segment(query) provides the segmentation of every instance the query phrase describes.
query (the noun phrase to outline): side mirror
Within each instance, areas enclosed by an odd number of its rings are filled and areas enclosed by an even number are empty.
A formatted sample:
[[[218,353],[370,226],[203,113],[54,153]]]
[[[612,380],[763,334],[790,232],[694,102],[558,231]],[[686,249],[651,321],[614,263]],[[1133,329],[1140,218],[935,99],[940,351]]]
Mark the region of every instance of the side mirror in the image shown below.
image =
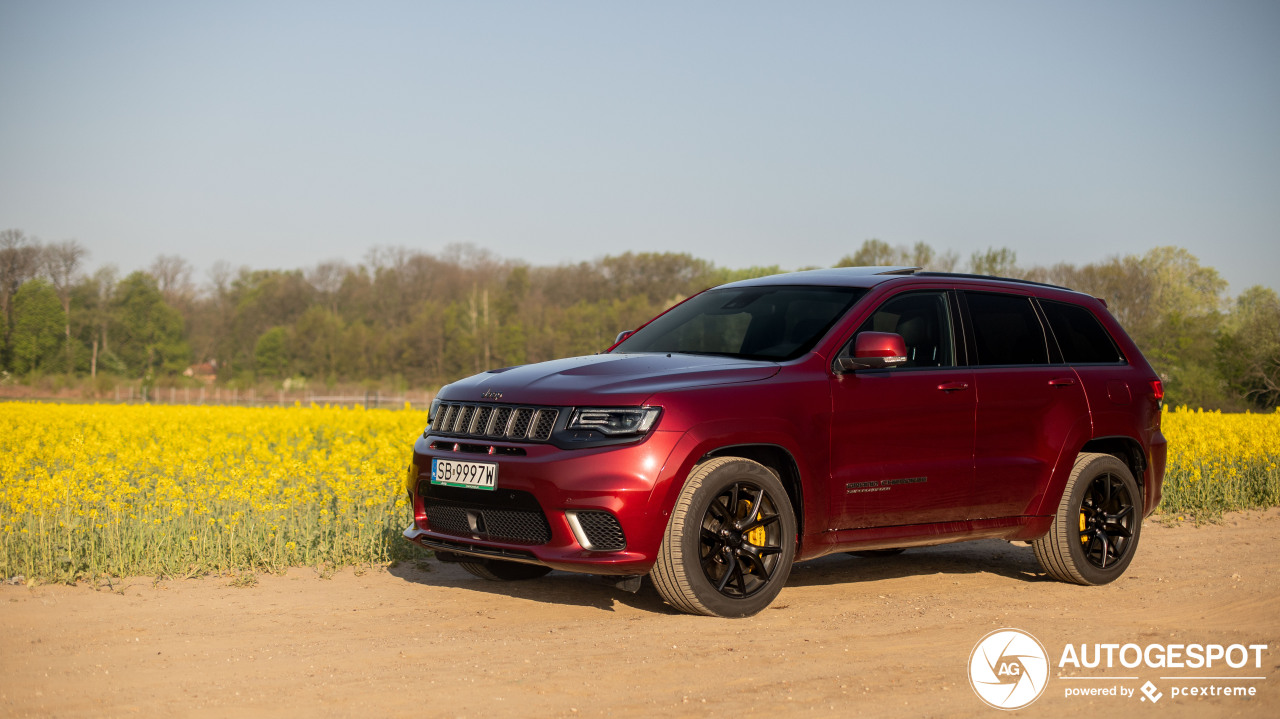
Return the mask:
[[[845,371],[853,371],[861,369],[881,369],[899,366],[907,361],[905,341],[901,335],[895,333],[873,332],[861,332],[855,337],[853,357],[844,356],[839,358],[839,367]]]
[[[618,334],[615,339],[614,345],[618,344],[624,340],[632,334],[633,334],[634,330],[627,330],[619,333]]]

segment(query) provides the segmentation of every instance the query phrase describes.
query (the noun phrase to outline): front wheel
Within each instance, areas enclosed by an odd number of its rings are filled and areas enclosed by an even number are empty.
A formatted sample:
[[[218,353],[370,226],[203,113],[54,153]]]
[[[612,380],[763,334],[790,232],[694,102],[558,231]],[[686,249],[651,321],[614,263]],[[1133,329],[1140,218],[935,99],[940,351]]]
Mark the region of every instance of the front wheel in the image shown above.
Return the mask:
[[[1118,578],[1132,561],[1139,540],[1141,525],[1141,494],[1129,468],[1114,455],[1082,452],[1078,457],[1067,482],[1059,508],[1049,532],[1033,542],[1033,549],[1042,568],[1051,576],[1062,581],[1086,585],[1106,584]]]
[[[683,612],[723,617],[743,617],[756,614],[771,603],[786,582],[795,555],[796,523],[791,503],[781,482],[771,471],[755,461],[734,457],[715,458],[695,467],[676,502],[651,576],[657,589],[667,602]]]

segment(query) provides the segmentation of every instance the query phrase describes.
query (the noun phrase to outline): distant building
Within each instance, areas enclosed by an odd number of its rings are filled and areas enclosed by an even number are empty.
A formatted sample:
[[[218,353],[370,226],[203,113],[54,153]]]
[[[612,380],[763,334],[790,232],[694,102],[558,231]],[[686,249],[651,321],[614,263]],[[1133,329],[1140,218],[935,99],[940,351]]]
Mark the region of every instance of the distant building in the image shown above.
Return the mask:
[[[191,365],[183,372],[184,376],[190,377],[198,380],[206,384],[212,384],[216,381],[217,375],[217,362],[214,360],[209,362]]]

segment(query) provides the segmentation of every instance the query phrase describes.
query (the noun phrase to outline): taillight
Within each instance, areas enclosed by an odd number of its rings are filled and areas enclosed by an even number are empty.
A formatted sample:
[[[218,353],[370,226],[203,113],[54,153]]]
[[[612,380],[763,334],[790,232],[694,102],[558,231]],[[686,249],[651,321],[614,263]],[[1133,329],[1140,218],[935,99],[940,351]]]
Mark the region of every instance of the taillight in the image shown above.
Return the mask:
[[[1162,381],[1158,379],[1150,380],[1150,386],[1154,397],[1157,402],[1163,401],[1164,391]]]

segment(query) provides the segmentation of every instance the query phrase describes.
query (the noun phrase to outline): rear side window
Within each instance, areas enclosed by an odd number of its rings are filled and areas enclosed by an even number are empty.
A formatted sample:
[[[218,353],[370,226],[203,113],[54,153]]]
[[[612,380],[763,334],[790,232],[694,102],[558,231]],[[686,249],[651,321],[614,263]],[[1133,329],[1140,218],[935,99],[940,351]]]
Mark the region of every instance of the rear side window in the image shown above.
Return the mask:
[[[1085,308],[1067,303],[1041,300],[1040,304],[1066,363],[1070,364],[1111,363],[1123,362],[1124,358],[1109,334],[1094,315]]]
[[[1029,297],[991,293],[965,293],[974,336],[978,365],[1020,365],[1048,363],[1048,353],[1044,330]]]

